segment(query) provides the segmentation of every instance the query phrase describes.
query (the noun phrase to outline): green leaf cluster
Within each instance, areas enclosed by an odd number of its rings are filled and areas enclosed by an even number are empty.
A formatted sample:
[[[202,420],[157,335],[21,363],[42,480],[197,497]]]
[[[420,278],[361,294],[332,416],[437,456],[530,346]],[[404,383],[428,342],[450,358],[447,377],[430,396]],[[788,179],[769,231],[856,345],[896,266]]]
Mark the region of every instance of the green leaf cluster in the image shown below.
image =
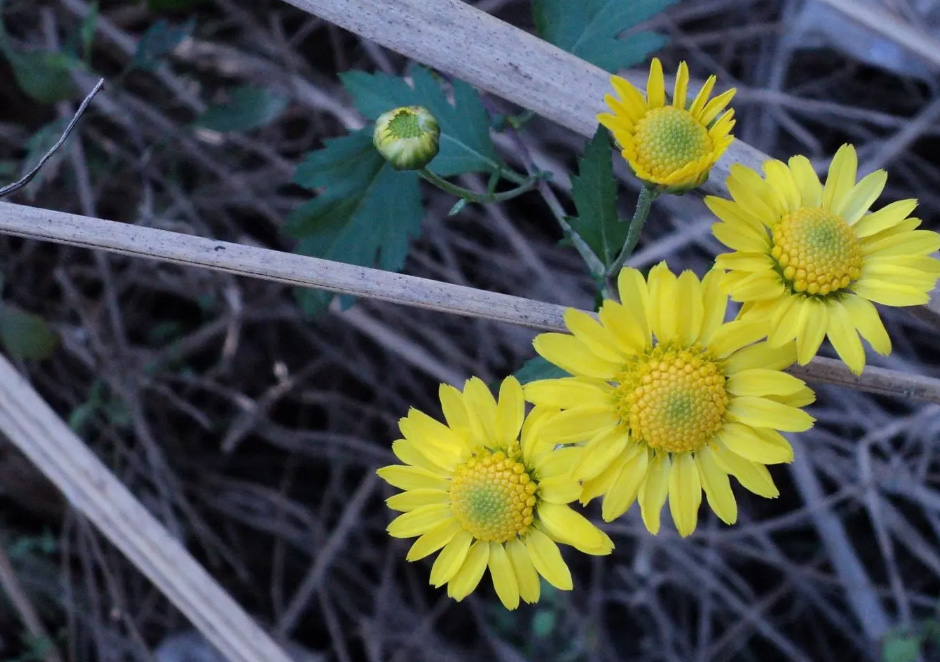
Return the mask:
[[[298,252],[311,256],[398,272],[404,265],[411,240],[419,236],[424,213],[417,174],[413,172],[395,172],[372,147],[372,126],[343,137],[327,140],[323,148],[310,153],[298,168],[293,181],[317,194],[315,198],[298,208],[288,217],[285,230],[299,240]],[[380,73],[348,72],[340,76],[361,114],[372,120],[392,108],[411,105],[425,106],[435,116],[441,128],[440,152],[428,167],[442,178],[472,172],[498,172],[504,169],[489,134],[489,117],[476,90],[461,81],[454,81],[452,104],[432,73],[422,68],[415,68],[410,83],[403,78]],[[310,315],[322,311],[332,298],[330,293],[304,291],[298,294],[303,307]]]
[[[542,38],[567,51],[612,73],[644,61],[650,53],[662,48],[668,41],[663,35],[649,31],[635,31],[622,38],[623,33],[667,8],[679,0],[533,0],[533,12],[537,30]]]
[[[10,304],[3,304],[0,308],[0,341],[7,352],[16,357],[22,359],[42,360],[50,357],[57,349],[59,340],[57,335],[48,325],[44,319]]]

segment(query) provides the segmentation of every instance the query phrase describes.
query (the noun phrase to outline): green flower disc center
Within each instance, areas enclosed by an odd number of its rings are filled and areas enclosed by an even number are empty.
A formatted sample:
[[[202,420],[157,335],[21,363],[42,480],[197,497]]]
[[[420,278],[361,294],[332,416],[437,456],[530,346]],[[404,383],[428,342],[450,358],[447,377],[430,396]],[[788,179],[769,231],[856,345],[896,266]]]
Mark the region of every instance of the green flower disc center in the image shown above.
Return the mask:
[[[619,384],[614,392],[621,420],[628,424],[634,438],[654,449],[675,453],[694,451],[704,446],[723,424],[729,398],[725,385],[726,379],[720,366],[698,345],[688,348],[665,346],[654,347],[638,358],[617,377]]]
[[[523,464],[507,456],[502,451],[493,454],[475,457],[455,469],[450,488],[451,508],[456,518],[467,531],[480,540],[504,543],[524,534],[533,521],[533,511],[537,502],[536,492],[538,488],[537,482],[530,477]]]
[[[420,138],[423,132],[420,119],[417,113],[407,108],[401,108],[389,122],[387,130],[394,138],[399,139]]]
[[[696,120],[688,111],[670,106],[665,106],[648,111],[636,125],[635,132],[636,160],[653,176],[665,178],[687,165],[698,161],[708,156],[713,151],[713,145],[706,128]]]
[[[805,207],[783,217],[772,229],[773,246],[771,254],[777,262],[784,278],[795,292],[824,296],[846,288],[861,276],[862,253],[859,241],[852,229],[844,219],[820,207]]]

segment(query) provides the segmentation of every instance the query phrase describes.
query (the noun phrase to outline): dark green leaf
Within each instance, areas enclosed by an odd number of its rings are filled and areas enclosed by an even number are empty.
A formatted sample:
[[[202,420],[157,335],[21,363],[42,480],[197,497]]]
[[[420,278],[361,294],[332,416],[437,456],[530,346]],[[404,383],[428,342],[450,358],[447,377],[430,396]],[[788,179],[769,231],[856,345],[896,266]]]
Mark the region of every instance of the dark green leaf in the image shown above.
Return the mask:
[[[35,100],[41,103],[51,104],[75,96],[77,92],[71,73],[80,63],[69,54],[58,52],[18,52],[5,47],[4,52],[11,65],[15,79],[22,90]]]
[[[352,95],[357,107],[363,115],[373,120],[383,113],[396,107],[414,105],[424,106],[436,117],[441,130],[440,153],[428,166],[432,171],[444,177],[473,172],[491,172],[499,168],[502,163],[497,154],[489,133],[489,119],[478,94],[472,87],[461,81],[454,81],[454,106],[450,103],[440,86],[428,70],[417,66],[412,74],[413,88],[402,78],[381,73],[371,74],[359,71],[346,72],[340,76],[344,85]]]
[[[883,662],[916,662],[920,657],[922,638],[921,636],[897,632],[888,635],[885,639],[882,648],[882,658]]]
[[[288,99],[268,90],[248,85],[244,85],[231,90],[229,101],[210,107],[195,122],[196,126],[221,132],[246,131],[268,125],[279,117],[288,105]]]
[[[664,47],[666,38],[653,32],[639,32],[620,37],[621,33],[639,24],[673,4],[679,0],[533,0],[533,12],[538,32],[543,38],[559,47],[611,72],[643,62],[650,53]]]
[[[0,310],[0,340],[9,353],[21,359],[29,359],[40,360],[51,357],[58,345],[58,337],[41,317],[22,310],[9,304],[4,304]]]
[[[613,176],[612,151],[607,130],[600,126],[592,139],[588,142],[584,155],[579,161],[579,175],[572,178],[572,196],[578,214],[567,219],[573,228],[588,245],[605,266],[610,266],[616,258],[625,240],[629,225],[619,220],[616,209],[616,183]]]
[[[372,146],[371,129],[364,129],[326,142],[325,147],[308,155],[295,174],[294,182],[311,190],[323,190],[316,198],[296,209],[286,220],[285,230],[300,239],[298,253],[397,272],[403,267],[411,238],[420,235],[423,213],[417,174],[411,171],[398,172],[391,168]],[[306,291],[299,295],[306,312],[313,314],[319,312],[329,303],[332,293]]]
[[[523,384],[544,379],[552,379],[566,377],[570,376],[567,372],[551,363],[539,355],[529,360],[515,373],[516,378]]]
[[[137,50],[129,66],[130,69],[153,70],[159,63],[160,59],[173,51],[179,44],[193,33],[196,23],[194,17],[185,23],[177,26],[172,25],[165,19],[159,19],[149,27],[139,41]]]

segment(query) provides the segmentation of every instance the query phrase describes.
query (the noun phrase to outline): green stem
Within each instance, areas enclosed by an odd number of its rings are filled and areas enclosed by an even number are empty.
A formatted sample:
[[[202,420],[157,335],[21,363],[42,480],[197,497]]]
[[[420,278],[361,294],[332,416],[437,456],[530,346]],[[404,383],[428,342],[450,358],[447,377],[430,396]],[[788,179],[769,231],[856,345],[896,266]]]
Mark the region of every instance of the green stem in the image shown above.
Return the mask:
[[[610,277],[618,273],[633,252],[638,242],[640,233],[649,213],[652,203],[659,196],[659,190],[646,184],[640,191],[635,212],[628,229],[628,233],[620,253],[607,272],[607,276]]]
[[[485,204],[506,201],[528,192],[539,182],[539,176],[531,176],[525,179],[515,188],[504,192],[480,194],[452,183],[425,168],[421,168],[417,172],[422,178],[446,192],[470,202]]]

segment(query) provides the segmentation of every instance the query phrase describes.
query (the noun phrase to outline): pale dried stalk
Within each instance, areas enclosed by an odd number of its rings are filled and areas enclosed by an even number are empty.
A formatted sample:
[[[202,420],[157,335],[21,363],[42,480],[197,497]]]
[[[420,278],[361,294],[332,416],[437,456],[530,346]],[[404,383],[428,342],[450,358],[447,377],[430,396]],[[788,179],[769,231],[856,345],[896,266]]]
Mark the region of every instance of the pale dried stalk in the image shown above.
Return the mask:
[[[410,276],[262,248],[248,246],[66,213],[0,202],[0,231],[23,237],[103,250],[143,258],[160,260],[294,285],[322,289],[440,311],[521,325],[541,330],[566,331],[563,318],[566,307],[558,305]],[[842,385],[869,392],[940,403],[940,380],[883,369],[869,368],[860,376],[853,375],[838,361],[817,357],[809,365],[792,369],[806,380]]]
[[[72,506],[89,518],[134,565],[145,574],[212,644],[232,662],[289,662],[287,655],[251,619],[61,420],[5,358],[0,354],[0,429],[64,494]]]

